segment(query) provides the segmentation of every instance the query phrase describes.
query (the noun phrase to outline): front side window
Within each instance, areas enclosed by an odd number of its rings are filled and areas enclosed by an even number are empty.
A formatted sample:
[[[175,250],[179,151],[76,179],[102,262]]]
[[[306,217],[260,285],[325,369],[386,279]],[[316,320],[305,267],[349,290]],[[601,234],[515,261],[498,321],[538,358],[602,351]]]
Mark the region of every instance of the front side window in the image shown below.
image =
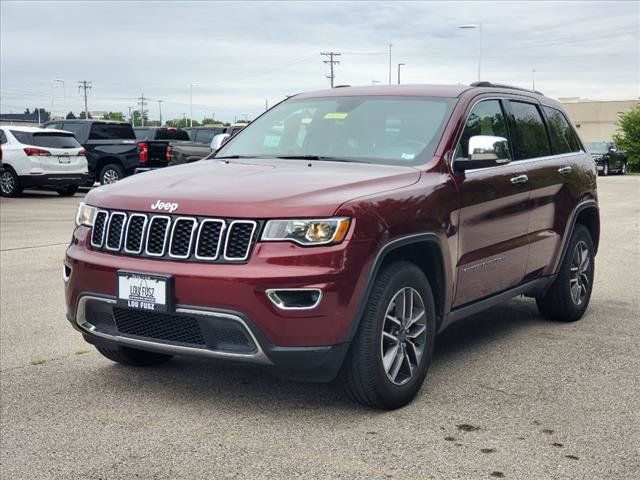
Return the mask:
[[[541,115],[536,105],[528,103],[515,101],[509,102],[513,116],[515,129],[514,136],[514,151],[516,160],[521,160],[547,156],[551,154],[551,151],[547,134]]]
[[[499,100],[486,100],[480,102],[474,106],[468,117],[456,154],[457,157],[466,158],[468,154],[469,139],[474,136],[482,136],[480,135],[500,137],[507,139],[509,138],[504,114]]]
[[[559,110],[549,107],[543,107],[548,121],[549,132],[551,139],[551,143],[553,148],[554,154],[560,154],[580,151],[580,147],[575,134],[572,128],[563,114]]]
[[[402,165],[417,165],[431,159],[456,100],[451,98],[369,96],[347,96],[310,99],[291,99],[277,106],[250,124],[219,150],[216,156],[279,157],[362,162]]]

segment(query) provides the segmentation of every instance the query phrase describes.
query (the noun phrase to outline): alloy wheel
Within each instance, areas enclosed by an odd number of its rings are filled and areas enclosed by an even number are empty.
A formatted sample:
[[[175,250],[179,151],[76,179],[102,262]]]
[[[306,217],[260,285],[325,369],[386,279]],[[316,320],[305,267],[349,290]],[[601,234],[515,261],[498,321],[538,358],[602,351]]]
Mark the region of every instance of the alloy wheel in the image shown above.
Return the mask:
[[[7,170],[3,170],[0,176],[0,188],[3,194],[7,195],[11,195],[15,188],[15,180],[12,174]]]
[[[403,385],[409,381],[417,371],[423,355],[426,343],[426,311],[423,299],[417,291],[410,287],[404,287],[394,295],[386,309],[381,338],[381,351],[383,367],[389,380],[396,385]]]
[[[113,169],[108,169],[104,171],[103,176],[103,184],[111,184],[117,182],[119,179],[119,175],[117,171]]]
[[[589,290],[590,283],[589,272],[591,264],[591,260],[587,244],[581,240],[575,246],[570,269],[570,289],[572,301],[576,306],[580,306],[584,302]]]

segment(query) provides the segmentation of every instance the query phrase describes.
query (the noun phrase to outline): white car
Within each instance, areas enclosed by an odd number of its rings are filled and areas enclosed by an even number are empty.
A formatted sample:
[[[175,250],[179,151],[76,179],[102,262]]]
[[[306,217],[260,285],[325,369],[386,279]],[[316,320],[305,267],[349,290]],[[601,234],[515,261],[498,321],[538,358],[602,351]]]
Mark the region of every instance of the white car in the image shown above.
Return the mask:
[[[2,170],[0,174],[0,189],[2,196],[19,196],[24,188],[43,188],[56,190],[61,196],[70,196],[75,194],[79,186],[88,183],[88,167],[84,149],[70,132],[60,130],[13,126],[1,126],[0,131],[0,139],[2,151]]]

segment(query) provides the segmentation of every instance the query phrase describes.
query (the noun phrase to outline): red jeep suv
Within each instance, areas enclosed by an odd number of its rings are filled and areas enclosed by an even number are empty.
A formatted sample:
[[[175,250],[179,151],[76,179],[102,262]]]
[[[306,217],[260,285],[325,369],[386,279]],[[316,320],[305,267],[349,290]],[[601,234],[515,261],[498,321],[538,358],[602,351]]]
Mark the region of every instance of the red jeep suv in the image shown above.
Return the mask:
[[[483,82],[467,86],[416,86],[348,87],[296,95],[271,108],[204,161],[141,174],[91,191],[78,209],[75,231],[63,262],[68,321],[107,358],[126,365],[142,366],[160,364],[174,355],[193,355],[262,365],[289,377],[326,381],[339,377],[350,397],[373,408],[394,409],[411,401],[423,383],[432,355],[436,334],[457,320],[519,295],[534,297],[543,316],[560,321],[576,321],[584,314],[591,296],[599,231],[595,165],[560,104],[533,91]]]

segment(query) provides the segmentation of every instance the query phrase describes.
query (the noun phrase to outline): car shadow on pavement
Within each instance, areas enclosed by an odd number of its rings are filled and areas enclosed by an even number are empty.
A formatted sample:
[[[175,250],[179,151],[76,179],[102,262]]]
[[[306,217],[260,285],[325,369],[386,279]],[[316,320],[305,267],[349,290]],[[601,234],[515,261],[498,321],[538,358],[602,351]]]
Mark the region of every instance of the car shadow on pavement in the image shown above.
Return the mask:
[[[336,384],[316,384],[278,378],[262,368],[246,365],[236,365],[209,360],[177,357],[170,362],[158,367],[135,369],[107,363],[99,371],[100,375],[87,382],[86,388],[110,389],[111,394],[126,398],[143,396],[147,399],[161,399],[165,405],[189,403],[191,408],[212,409],[221,407],[241,410],[245,413],[269,411],[271,415],[290,416],[292,411],[313,411],[324,412],[332,410],[350,411],[363,413],[372,412],[351,402]],[[486,348],[486,343],[518,335],[528,328],[544,321],[538,314],[534,303],[530,301],[515,300],[464,320],[451,327],[438,337],[432,367],[437,367],[439,363],[456,361],[456,357],[471,349]],[[438,382],[458,380],[454,377],[447,380],[440,378]]]

